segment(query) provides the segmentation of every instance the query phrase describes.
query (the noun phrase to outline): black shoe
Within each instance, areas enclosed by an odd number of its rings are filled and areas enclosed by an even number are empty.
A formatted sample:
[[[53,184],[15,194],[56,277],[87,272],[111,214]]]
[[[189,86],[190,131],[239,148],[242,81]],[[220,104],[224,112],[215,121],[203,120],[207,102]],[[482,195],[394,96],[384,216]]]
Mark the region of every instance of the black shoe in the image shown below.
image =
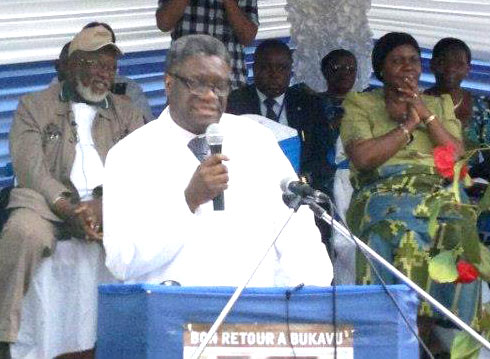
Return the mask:
[[[6,342],[0,342],[0,359],[11,359],[10,350],[10,343]]]

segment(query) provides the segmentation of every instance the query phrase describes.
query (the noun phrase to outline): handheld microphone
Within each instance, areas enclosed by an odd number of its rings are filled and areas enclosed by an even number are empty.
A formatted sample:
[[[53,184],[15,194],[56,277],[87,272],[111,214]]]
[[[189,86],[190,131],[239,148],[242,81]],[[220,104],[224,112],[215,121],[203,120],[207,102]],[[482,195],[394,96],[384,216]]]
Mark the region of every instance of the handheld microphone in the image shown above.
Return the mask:
[[[206,140],[210,149],[211,154],[221,154],[222,150],[223,135],[221,131],[220,127],[218,123],[212,123],[207,127],[205,135],[206,136]],[[224,193],[222,192],[216,196],[213,200],[213,207],[215,211],[224,210]]]
[[[307,197],[312,199],[316,202],[324,203],[328,201],[328,196],[322,192],[314,189],[309,185],[293,178],[284,178],[280,184],[282,191],[286,194],[292,194],[297,195],[301,197]]]

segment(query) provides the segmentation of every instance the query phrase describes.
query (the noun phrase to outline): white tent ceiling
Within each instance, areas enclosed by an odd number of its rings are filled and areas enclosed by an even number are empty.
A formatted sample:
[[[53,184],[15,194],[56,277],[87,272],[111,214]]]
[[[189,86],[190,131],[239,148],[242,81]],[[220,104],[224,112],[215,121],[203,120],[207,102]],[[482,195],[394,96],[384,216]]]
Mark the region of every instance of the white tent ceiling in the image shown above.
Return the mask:
[[[156,28],[154,16],[157,0],[0,0],[0,64],[47,60],[56,58],[62,45],[71,39],[85,23],[96,20],[107,22],[114,27],[120,44],[126,52],[131,52],[164,48],[169,46],[169,36],[163,34]],[[488,25],[490,21],[490,0],[372,0],[372,8],[368,15],[371,28],[376,38],[388,31],[404,31],[413,34],[423,47],[431,48],[440,37],[453,36],[461,38],[469,43],[475,54],[475,58],[490,61],[490,39]],[[258,38],[289,36],[289,25],[287,21],[286,0],[259,0],[259,12],[261,23]]]

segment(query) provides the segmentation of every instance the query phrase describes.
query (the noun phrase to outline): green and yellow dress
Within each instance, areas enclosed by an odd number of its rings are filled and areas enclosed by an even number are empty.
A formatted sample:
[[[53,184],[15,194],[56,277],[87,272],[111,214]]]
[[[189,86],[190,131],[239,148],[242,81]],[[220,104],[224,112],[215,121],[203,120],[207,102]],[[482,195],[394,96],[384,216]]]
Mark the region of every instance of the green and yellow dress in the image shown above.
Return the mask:
[[[415,139],[374,171],[360,172],[351,164],[351,178],[354,192],[347,216],[348,224],[355,234],[401,271],[466,322],[471,324],[476,317],[479,307],[480,287],[479,280],[469,284],[443,284],[434,282],[428,275],[428,261],[442,249],[451,249],[458,244],[469,230],[476,231],[476,215],[465,207],[463,211],[454,198],[454,193],[448,190],[448,182],[437,173],[434,166],[433,153],[434,146],[430,139],[425,125],[421,124],[413,133]],[[352,140],[376,138],[385,134],[398,126],[396,122],[390,119],[385,107],[383,88],[369,92],[349,94],[343,104],[345,112],[341,127],[341,138],[345,146]],[[461,125],[455,116],[451,99],[447,94],[437,98],[423,95],[422,99],[429,110],[437,116],[444,126],[454,137],[461,139]],[[445,206],[438,216],[440,227],[438,236],[431,238],[428,227],[431,204],[442,199],[454,202],[455,206]],[[358,253],[357,280],[359,284],[380,284],[379,280],[363,256]],[[375,265],[381,276],[387,284],[399,283],[398,279],[379,266]],[[422,303],[420,310],[421,315],[434,316],[434,309],[426,303]]]

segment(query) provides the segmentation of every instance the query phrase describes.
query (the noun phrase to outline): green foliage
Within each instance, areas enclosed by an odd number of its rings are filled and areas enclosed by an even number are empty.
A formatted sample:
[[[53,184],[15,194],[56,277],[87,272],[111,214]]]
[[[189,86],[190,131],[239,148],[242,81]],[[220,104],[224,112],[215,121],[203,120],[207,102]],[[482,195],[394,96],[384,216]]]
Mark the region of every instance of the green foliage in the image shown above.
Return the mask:
[[[451,350],[451,359],[478,359],[480,350],[482,345],[465,332],[461,330],[455,337],[452,343]]]
[[[482,348],[482,344],[481,344],[464,331],[460,331],[455,337],[452,343],[451,350],[451,359],[478,359],[480,350]],[[479,326],[482,332],[481,334],[486,340],[490,340],[490,303],[485,303],[483,306],[482,316],[479,322]]]
[[[478,207],[479,205],[479,210],[482,212],[486,211],[490,211],[490,186],[488,186],[484,194],[484,195],[480,201]]]
[[[480,240],[476,223],[476,213],[475,209],[470,206],[461,206],[460,211],[461,214],[465,220],[462,221],[462,234],[461,243],[464,250],[464,255],[465,259],[475,265],[481,262],[481,250]]]
[[[456,200],[459,204],[461,202],[459,185],[460,181],[459,181],[461,170],[463,166],[466,162],[465,160],[461,160],[457,162],[456,162],[454,166],[454,179],[452,185],[452,190],[456,199]]]
[[[486,302],[488,303],[483,304],[482,317],[481,317],[479,325],[481,330],[485,332],[490,332],[490,303]]]
[[[456,266],[456,258],[453,251],[442,251],[437,255],[429,260],[429,274],[432,279],[437,282],[442,283],[451,283],[455,281],[458,277],[458,272]]]
[[[429,214],[428,231],[429,235],[432,240],[434,240],[437,232],[439,228],[439,224],[437,220],[441,208],[441,204],[438,200],[437,202],[433,203],[429,210],[430,216]]]
[[[477,269],[482,280],[486,281],[490,281],[490,250],[485,246],[481,243],[479,243],[480,251],[480,262],[478,263],[474,263],[474,265]],[[489,328],[490,330],[490,326],[489,324]]]

